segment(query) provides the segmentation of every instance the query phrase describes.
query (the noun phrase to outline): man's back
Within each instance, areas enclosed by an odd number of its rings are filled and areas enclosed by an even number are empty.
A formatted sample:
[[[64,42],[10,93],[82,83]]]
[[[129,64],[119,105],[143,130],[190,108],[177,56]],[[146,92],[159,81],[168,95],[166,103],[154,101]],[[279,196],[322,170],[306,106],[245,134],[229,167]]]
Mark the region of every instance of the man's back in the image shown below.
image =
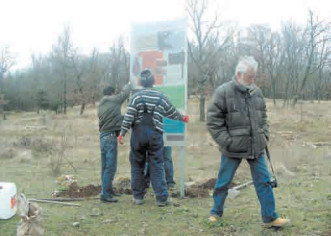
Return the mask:
[[[100,131],[119,131],[121,128],[122,119],[121,112],[121,105],[125,100],[128,96],[131,90],[131,86],[127,84],[119,94],[111,95],[107,95],[102,98],[98,106],[99,128]]]
[[[176,119],[181,120],[182,116],[175,108],[171,103],[168,98],[159,91],[151,88],[146,88],[148,89],[143,89],[135,93],[133,96],[124,119],[122,127],[127,131],[132,125],[140,123],[144,115],[145,109],[146,106],[147,113],[153,113],[153,121],[155,128],[161,132],[163,132],[163,118],[164,116],[172,119]]]

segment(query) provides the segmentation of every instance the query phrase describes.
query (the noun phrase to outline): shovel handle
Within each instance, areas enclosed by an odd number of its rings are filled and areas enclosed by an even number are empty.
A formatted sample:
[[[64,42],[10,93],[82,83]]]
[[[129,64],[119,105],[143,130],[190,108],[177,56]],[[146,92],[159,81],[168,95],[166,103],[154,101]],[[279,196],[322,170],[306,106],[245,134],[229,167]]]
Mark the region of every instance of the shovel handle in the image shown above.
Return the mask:
[[[254,181],[249,181],[245,183],[237,186],[233,187],[233,189],[238,190],[239,190],[248,186],[252,184],[253,182]]]

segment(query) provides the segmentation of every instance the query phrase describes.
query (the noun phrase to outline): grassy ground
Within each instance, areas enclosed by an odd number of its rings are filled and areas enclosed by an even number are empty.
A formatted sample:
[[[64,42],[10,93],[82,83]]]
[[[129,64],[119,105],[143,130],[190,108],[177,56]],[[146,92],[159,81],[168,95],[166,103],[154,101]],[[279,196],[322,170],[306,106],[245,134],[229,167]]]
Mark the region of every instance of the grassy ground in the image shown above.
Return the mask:
[[[143,206],[137,206],[132,203],[132,195],[122,195],[118,204],[105,204],[96,199],[86,199],[80,208],[39,203],[43,209],[43,213],[46,235],[331,235],[331,146],[318,146],[324,142],[331,142],[331,102],[299,104],[295,109],[276,107],[268,102],[271,135],[269,144],[280,187],[275,190],[277,209],[281,216],[291,218],[292,226],[281,230],[266,229],[261,226],[260,209],[254,188],[251,186],[241,191],[240,196],[226,202],[224,215],[221,222],[211,225],[207,220],[212,204],[212,198],[172,199],[177,205],[164,208],[157,208],[151,189]],[[15,182],[20,192],[24,191],[28,198],[50,198],[53,191],[58,188],[56,180],[60,174],[75,174],[79,185],[100,184],[100,171],[98,125],[95,107],[89,107],[83,116],[79,116],[79,108],[69,109],[68,116],[46,113],[38,114],[32,113],[13,113],[8,116],[8,120],[0,122],[0,181]],[[189,104],[189,113],[191,120],[188,126],[188,144],[186,154],[186,180],[198,180],[216,177],[219,165],[220,155],[215,144],[211,139],[203,122],[198,121],[198,103],[192,99]],[[120,147],[117,177],[130,177],[130,169],[128,161],[129,141],[126,137],[124,146]],[[8,220],[0,220],[0,235],[15,235],[18,216]],[[243,161],[234,179],[235,183],[242,183],[251,179],[248,164]],[[179,184],[179,150],[174,148],[174,159],[176,179]],[[78,227],[71,226],[75,222],[80,222]]]

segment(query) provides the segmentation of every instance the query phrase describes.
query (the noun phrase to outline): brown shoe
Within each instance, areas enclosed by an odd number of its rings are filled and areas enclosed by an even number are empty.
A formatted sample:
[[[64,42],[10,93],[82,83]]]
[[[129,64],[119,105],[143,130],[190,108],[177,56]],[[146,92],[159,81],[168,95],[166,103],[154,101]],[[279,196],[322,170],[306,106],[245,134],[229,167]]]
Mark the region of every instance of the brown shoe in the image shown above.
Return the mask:
[[[216,215],[211,215],[208,220],[210,221],[208,222],[215,223],[217,222],[222,218]]]
[[[268,223],[264,223],[264,226],[267,227],[284,227],[290,224],[290,220],[288,219],[276,218],[278,219],[276,219],[273,221]]]

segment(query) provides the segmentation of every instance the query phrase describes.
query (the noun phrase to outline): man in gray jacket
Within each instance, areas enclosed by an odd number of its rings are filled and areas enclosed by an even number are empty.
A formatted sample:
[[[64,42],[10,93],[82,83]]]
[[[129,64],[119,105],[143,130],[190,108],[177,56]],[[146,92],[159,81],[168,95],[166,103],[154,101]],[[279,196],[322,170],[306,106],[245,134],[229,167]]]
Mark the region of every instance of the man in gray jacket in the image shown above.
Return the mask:
[[[223,214],[223,208],[226,197],[228,193],[228,188],[239,165],[243,158],[247,160],[250,166],[252,177],[258,198],[260,202],[262,219],[266,226],[282,227],[291,222],[287,219],[280,219],[275,210],[275,202],[271,182],[271,177],[267,167],[264,152],[269,138],[267,121],[266,106],[262,92],[254,83],[256,75],[258,64],[253,57],[246,57],[240,59],[236,68],[235,77],[230,81],[220,86],[215,90],[212,102],[208,109],[207,120],[208,129],[212,137],[217,143],[222,154],[220,167],[217,181],[215,185],[213,196],[214,200],[214,206],[211,211],[210,222],[216,222]]]
[[[110,86],[106,87],[103,91],[103,97],[100,102],[98,108],[99,126],[100,136],[101,158],[101,177],[102,187],[100,196],[100,200],[104,202],[115,202],[119,201],[115,197],[116,195],[113,190],[112,184],[117,168],[117,150],[118,145],[117,141],[117,137],[120,131],[122,122],[121,109],[121,105],[128,97],[131,90],[131,85],[127,84],[119,94],[115,94],[115,89]]]

